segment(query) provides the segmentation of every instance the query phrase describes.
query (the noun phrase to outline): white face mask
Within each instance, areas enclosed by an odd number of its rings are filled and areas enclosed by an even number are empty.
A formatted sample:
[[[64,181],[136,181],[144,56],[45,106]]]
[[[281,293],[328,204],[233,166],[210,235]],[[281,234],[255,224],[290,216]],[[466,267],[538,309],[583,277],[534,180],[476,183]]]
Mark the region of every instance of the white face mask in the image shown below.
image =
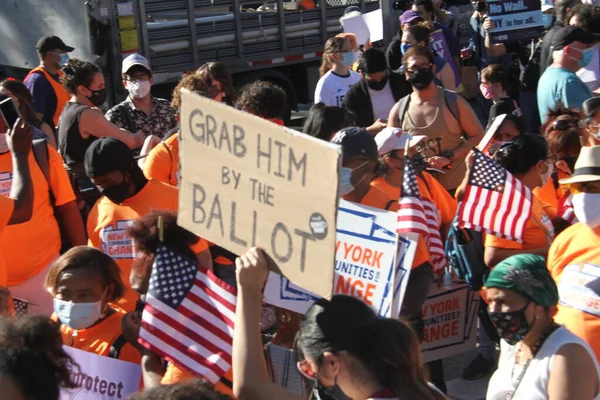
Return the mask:
[[[572,202],[575,214],[578,220],[591,228],[595,228],[600,226],[600,193],[579,193],[573,195]]]
[[[509,142],[494,140],[493,139],[489,149],[489,153],[493,155],[493,154],[505,144]]]
[[[131,96],[134,98],[140,99],[145,97],[149,94],[151,86],[150,81],[135,80],[127,82],[127,89]]]
[[[3,154],[9,151],[9,149],[7,143],[7,134],[3,133],[1,134],[0,135],[0,154]]]
[[[354,190],[355,188],[351,181],[352,173],[363,166],[369,162],[366,161],[353,169],[344,167],[343,166],[340,172],[339,181],[338,196],[341,197],[348,194]]]
[[[549,164],[544,161],[542,161],[547,167],[547,171],[543,174],[539,174],[541,181],[541,182],[540,186],[544,186],[548,181],[553,173],[554,167],[552,164]]]
[[[53,300],[54,310],[60,320],[60,322],[76,330],[79,330],[87,328],[91,326],[97,321],[103,317],[102,306],[102,300],[91,303],[73,303],[54,298]]]

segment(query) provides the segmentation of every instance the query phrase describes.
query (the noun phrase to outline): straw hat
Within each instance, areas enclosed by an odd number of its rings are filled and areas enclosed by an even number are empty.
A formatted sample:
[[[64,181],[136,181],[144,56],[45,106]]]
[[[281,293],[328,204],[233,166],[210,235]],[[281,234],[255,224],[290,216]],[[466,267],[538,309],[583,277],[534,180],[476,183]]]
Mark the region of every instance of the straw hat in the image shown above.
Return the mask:
[[[592,146],[590,147],[583,147],[575,164],[574,172],[570,177],[559,181],[562,184],[578,183],[596,181],[600,181],[600,146]]]

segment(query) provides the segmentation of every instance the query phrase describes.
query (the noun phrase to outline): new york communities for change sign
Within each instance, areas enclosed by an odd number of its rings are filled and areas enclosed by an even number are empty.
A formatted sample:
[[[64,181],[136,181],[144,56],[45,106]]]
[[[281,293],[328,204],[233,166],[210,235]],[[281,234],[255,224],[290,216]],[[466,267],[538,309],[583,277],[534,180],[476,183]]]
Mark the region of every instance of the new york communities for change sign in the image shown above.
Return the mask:
[[[489,31],[490,38],[493,43],[501,43],[525,40],[536,39],[540,37],[543,30],[541,4],[539,0],[488,0],[488,15],[491,20],[495,22],[496,27]]]
[[[336,215],[338,179],[341,157],[339,147],[291,130],[186,91],[182,95],[180,160],[182,173],[180,186],[178,224],[196,234],[236,254],[240,254],[252,246],[262,247],[276,264],[270,266],[294,283],[320,296],[328,297],[332,294],[336,233]]]

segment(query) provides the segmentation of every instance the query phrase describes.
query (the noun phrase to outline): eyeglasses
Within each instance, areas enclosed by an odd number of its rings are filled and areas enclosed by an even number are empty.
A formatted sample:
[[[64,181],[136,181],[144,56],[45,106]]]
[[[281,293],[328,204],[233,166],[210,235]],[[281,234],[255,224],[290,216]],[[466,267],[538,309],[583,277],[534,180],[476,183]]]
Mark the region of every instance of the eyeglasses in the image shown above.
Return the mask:
[[[577,183],[573,183],[566,185],[569,190],[572,194],[587,193],[593,194],[600,193],[600,180],[598,181]]]
[[[140,81],[145,82],[150,80],[150,76],[146,75],[140,75],[138,76],[127,76],[126,75],[125,80],[129,82],[136,81]]]

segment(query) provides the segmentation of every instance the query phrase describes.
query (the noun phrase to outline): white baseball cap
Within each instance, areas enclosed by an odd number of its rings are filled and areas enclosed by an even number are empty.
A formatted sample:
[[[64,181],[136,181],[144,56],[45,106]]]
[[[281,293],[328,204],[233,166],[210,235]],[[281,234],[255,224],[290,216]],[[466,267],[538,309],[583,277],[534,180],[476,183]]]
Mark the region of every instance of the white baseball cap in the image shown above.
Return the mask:
[[[555,8],[554,4],[552,0],[541,0],[541,11],[544,12],[550,9],[551,9]]]
[[[135,53],[130,55],[123,60],[122,65],[122,74],[126,74],[128,70],[132,67],[136,65],[140,65],[147,69],[150,73],[150,67],[147,59],[143,56],[139,54]]]
[[[417,135],[413,136],[399,128],[385,128],[374,137],[377,144],[378,152],[379,156],[381,156],[395,150],[403,150],[408,140],[409,147],[413,147],[418,143],[427,138],[425,135]]]

